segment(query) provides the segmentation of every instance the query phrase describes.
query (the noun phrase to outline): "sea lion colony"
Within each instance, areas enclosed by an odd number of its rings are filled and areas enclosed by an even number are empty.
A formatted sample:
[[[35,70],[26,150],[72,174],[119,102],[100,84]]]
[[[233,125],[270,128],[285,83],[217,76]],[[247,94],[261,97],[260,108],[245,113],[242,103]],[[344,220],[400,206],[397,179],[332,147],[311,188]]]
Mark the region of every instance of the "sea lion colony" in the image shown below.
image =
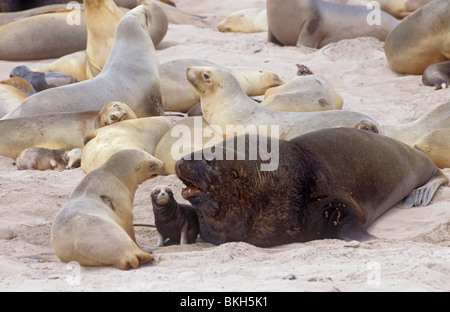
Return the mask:
[[[0,31],[12,36],[13,44],[0,46],[0,57],[7,59],[20,56],[21,60],[60,57],[55,63],[34,72],[25,67],[16,67],[0,86],[0,99],[6,103],[0,123],[0,155],[16,158],[25,151],[27,155],[20,157],[21,169],[69,169],[78,159],[86,175],[56,218],[52,228],[52,242],[55,252],[62,261],[75,261],[87,265],[113,265],[124,270],[152,260],[153,256],[139,247],[134,236],[132,206],[134,194],[139,184],[160,174],[176,174],[185,185],[182,195],[191,205],[177,204],[169,187],[159,185],[149,197],[149,210],[152,202],[159,233],[158,246],[163,246],[166,237],[181,243],[194,243],[198,232],[204,241],[216,244],[232,241],[243,241],[262,247],[326,238],[366,240],[373,238],[365,228],[401,199],[409,206],[428,205],[439,186],[447,184],[449,179],[438,169],[450,166],[448,133],[450,126],[450,103],[443,104],[416,122],[406,125],[382,125],[367,115],[350,111],[342,111],[343,99],[323,77],[315,76],[284,82],[278,75],[263,68],[227,67],[204,60],[186,59],[160,64],[154,48],[164,39],[169,22],[186,14],[155,0],[126,1],[84,0],[82,23],[84,30],[76,34],[77,48],[63,40],[49,43],[48,31],[32,35],[43,36],[44,48],[35,39],[32,43],[24,29],[33,25],[48,26],[48,15],[55,14],[52,23],[60,23],[62,27],[50,27],[59,36],[68,35],[67,16],[73,10],[58,6],[43,9],[38,6],[68,1],[37,1],[32,5],[0,0],[0,21],[5,21]],[[450,23],[440,23],[438,31],[430,19],[439,14],[450,15],[449,1],[436,0],[412,12],[398,13],[406,19],[399,20],[385,12],[381,12],[382,26],[377,28],[366,27],[364,7],[313,0],[267,0],[267,10],[246,10],[233,15],[226,23],[236,25],[218,25],[221,31],[268,31],[268,41],[278,44],[318,48],[343,39],[361,36],[373,36],[386,42],[386,56],[393,70],[411,74],[424,74],[424,83],[439,88],[448,88],[450,49],[449,35]],[[183,152],[174,153],[176,142],[170,134],[178,129],[209,134],[196,141],[190,137],[183,140]],[[175,122],[170,121],[168,111],[185,113],[199,102],[198,117],[184,117]],[[255,147],[271,145],[271,151],[250,160]],[[247,26],[240,29],[240,18],[259,20],[257,29]],[[263,125],[280,126],[267,137],[258,132]],[[89,239],[90,233],[100,233],[103,228],[109,231],[108,236]],[[407,48],[409,60],[401,63],[397,55],[405,53]],[[249,97],[265,95],[265,101],[260,104]],[[227,125],[249,127],[244,129],[228,131]],[[25,10],[21,18],[6,12]],[[409,31],[407,24],[421,27],[420,31]],[[275,163],[264,166],[268,154]],[[345,35],[336,25],[347,26]],[[304,68],[301,74],[313,75],[309,69]],[[229,144],[243,139],[244,145]],[[228,155],[242,155],[228,161]],[[165,204],[173,211],[164,211]],[[94,222],[98,228],[88,228]],[[26,53],[18,53],[26,46]]]

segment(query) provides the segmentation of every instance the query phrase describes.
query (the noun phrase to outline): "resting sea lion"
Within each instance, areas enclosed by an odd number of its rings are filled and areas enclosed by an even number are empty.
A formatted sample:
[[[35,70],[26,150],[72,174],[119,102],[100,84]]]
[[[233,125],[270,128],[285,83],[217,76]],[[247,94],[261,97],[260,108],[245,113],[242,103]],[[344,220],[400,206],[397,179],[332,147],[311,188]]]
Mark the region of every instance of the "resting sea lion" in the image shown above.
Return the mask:
[[[450,31],[450,2],[446,0],[434,0],[407,17],[392,31],[386,39],[385,46],[385,53],[390,67],[399,74],[422,74],[428,66],[445,61],[450,60],[450,41],[448,35]]]
[[[160,70],[162,96],[163,100],[164,110],[169,111],[186,112],[201,100],[197,91],[189,83],[186,78],[186,69],[191,66],[210,66],[224,68],[224,67],[205,60],[195,59],[180,59],[168,62],[162,64]],[[263,95],[268,88],[278,86],[284,83],[278,75],[272,72],[260,68],[244,67],[228,67],[248,96],[252,96]]]
[[[137,149],[144,150],[153,156],[155,148],[161,138],[168,130],[170,126],[169,120],[165,117],[148,117],[124,121],[119,123],[97,129],[86,138],[82,157],[81,166],[84,172],[88,173],[101,165],[114,153],[123,149]]]
[[[87,35],[84,14],[80,14],[80,25],[71,25],[67,22],[70,12],[57,12],[32,16],[8,23],[0,27],[0,59],[13,61],[57,58],[86,48],[86,37]]]
[[[163,115],[160,84],[158,70],[159,63],[152,40],[148,34],[151,23],[148,19],[150,15],[147,7],[141,5],[130,11],[121,19],[117,28],[114,44],[105,67],[99,75],[89,80],[56,88],[49,89],[38,93],[28,98],[6,116],[3,118],[14,118],[46,113],[65,112],[76,112],[94,110],[99,110],[106,103],[113,101],[125,102],[135,113],[139,117],[145,117],[155,115]]]
[[[443,128],[437,129],[420,138],[414,145],[414,147],[426,154],[433,162],[437,167],[444,168],[450,168],[450,127],[448,128]]]
[[[450,61],[433,64],[427,67],[423,74],[422,79],[423,83],[428,86],[433,86],[437,89],[445,89],[449,87],[450,83]]]
[[[383,128],[388,136],[412,146],[422,137],[435,130],[442,128],[450,128],[450,102],[438,106],[426,114],[411,123],[383,125]]]
[[[151,192],[151,197],[155,223],[158,233],[158,239],[157,246],[162,247],[164,244],[167,238],[169,238],[171,243],[190,244],[194,243],[199,233],[199,227],[197,215],[194,209],[189,205],[178,203],[174,198],[172,190],[168,186],[160,185],[153,188]]]
[[[90,111],[74,113],[66,113],[44,114],[33,116],[0,120],[0,155],[15,158],[25,149],[31,147],[43,147],[51,149],[59,149],[70,150],[76,148],[82,148],[84,145],[84,138],[92,133],[95,129],[121,121],[129,119],[135,118],[135,114],[132,111],[126,104],[118,102],[110,102],[103,107],[101,111]]]
[[[320,239],[367,240],[373,237],[366,230],[378,217],[402,200],[408,205],[427,205],[440,185],[448,183],[447,177],[422,153],[402,143],[371,132],[348,128],[334,128],[312,132],[287,141],[248,135],[229,139],[215,148],[214,159],[208,150],[197,151],[198,155],[190,155],[191,160],[179,160],[176,165],[177,175],[186,186],[181,195],[190,202],[198,214],[201,239],[214,244],[241,241],[262,247]],[[269,149],[277,161],[277,168],[266,171],[262,170],[264,151]]]
[[[141,250],[136,243],[133,221],[132,206],[138,185],[147,180],[156,176],[161,171],[163,164],[144,151],[138,150],[122,150],[111,156],[105,164],[96,170],[86,175],[57,214],[51,228],[51,241],[55,252],[59,259],[65,262],[76,261],[82,265],[113,265],[119,269],[135,268],[142,263],[152,260],[153,256]]]
[[[87,4],[85,9],[87,33],[88,31],[87,42],[83,50],[63,56],[52,63],[39,70],[42,72],[60,72],[70,74],[80,81],[91,79],[100,73],[106,62],[115,39],[115,32],[119,21],[128,10],[126,9],[117,7],[112,0],[85,0]],[[168,19],[164,11],[156,1],[152,0],[139,0],[138,3],[144,5],[150,10],[150,14],[147,18],[152,21],[152,26],[149,30],[150,36],[155,46],[164,38],[168,28]]]
[[[63,4],[54,4],[52,5],[47,5],[36,8],[33,8],[25,10],[12,12],[0,12],[0,26],[25,18],[33,16],[42,14],[57,13],[71,12],[74,8]]]
[[[268,38],[269,42],[285,45],[296,46],[300,45],[315,48],[321,48],[330,43],[337,42],[344,39],[348,39],[366,36],[372,36],[383,42],[387,35],[398,25],[399,21],[387,13],[380,11],[380,24],[369,25],[368,20],[369,11],[365,7],[361,6],[346,5],[317,0],[267,0],[267,9],[269,32]]]
[[[232,13],[219,22],[218,27],[219,31],[224,32],[237,32],[250,33],[268,31],[267,16],[267,10],[258,8],[251,8],[237,11]]]
[[[358,112],[337,110],[318,112],[283,112],[270,109],[263,106],[248,98],[233,75],[225,69],[209,67],[190,67],[187,71],[187,78],[200,94],[203,116],[209,125],[217,125],[222,131],[224,137],[232,136],[247,133],[256,133],[265,126],[271,126],[271,129],[278,128],[280,139],[289,139],[305,133],[324,128],[339,127],[355,127],[360,121],[365,120],[373,123],[379,130],[380,134],[385,134],[382,128],[377,122],[367,115]]]
[[[321,75],[311,75],[297,76],[293,79],[280,86],[268,89],[265,93],[264,100],[260,103],[265,107],[280,111],[297,112],[313,112],[331,110],[338,110],[342,108],[343,104],[343,100],[339,93],[335,91],[331,84]]]
[[[81,149],[75,149],[71,151],[49,149],[37,147],[31,147],[33,148],[28,148],[21,152],[16,161],[16,167],[20,170],[40,170],[57,169],[61,170],[75,168],[80,166],[81,156]]]
[[[51,88],[65,85],[73,83],[78,82],[75,78],[70,75],[62,73],[54,72],[46,73],[31,71],[28,67],[24,66],[16,66],[10,74],[10,77],[19,77],[23,78],[29,82],[37,93],[38,92]]]

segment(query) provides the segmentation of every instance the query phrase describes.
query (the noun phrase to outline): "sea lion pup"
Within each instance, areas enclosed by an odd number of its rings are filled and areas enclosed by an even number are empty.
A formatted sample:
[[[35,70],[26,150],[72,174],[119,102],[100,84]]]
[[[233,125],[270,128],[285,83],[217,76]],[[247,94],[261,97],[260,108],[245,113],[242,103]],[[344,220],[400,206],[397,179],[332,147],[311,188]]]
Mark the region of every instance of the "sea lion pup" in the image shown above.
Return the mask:
[[[153,188],[151,192],[151,197],[155,222],[158,233],[157,247],[163,247],[167,238],[169,238],[171,243],[190,244],[194,243],[199,233],[198,217],[194,209],[189,205],[178,203],[174,198],[172,190],[168,186],[160,185]]]
[[[236,78],[243,89],[248,96],[254,96],[263,95],[268,88],[274,87],[284,84],[283,80],[275,73],[260,68],[246,67],[225,67],[205,60],[197,59],[179,59],[168,62],[162,64],[160,70],[162,97],[164,109],[166,111],[186,112],[200,101],[200,97],[198,93],[186,79],[186,71],[189,66],[209,66],[221,68],[228,68]]]
[[[450,20],[448,17],[450,13],[450,2],[446,0],[434,0],[413,13],[403,20],[389,35],[386,39],[385,46],[385,53],[390,67],[399,74],[422,74],[428,66],[445,61],[450,59],[450,43],[448,39],[448,34],[450,31]]]
[[[80,149],[75,149],[71,151],[50,149],[37,147],[31,147],[33,148],[28,148],[21,152],[16,161],[16,167],[20,170],[40,170],[57,169],[62,170],[80,167],[81,156]]]
[[[132,206],[138,185],[145,181],[158,175],[164,165],[143,150],[122,150],[111,156],[105,164],[85,176],[56,216],[51,229],[51,241],[55,252],[59,259],[65,262],[76,261],[82,265],[104,266],[111,265],[121,269],[136,268],[139,264],[152,260],[154,256],[141,250],[137,244],[133,224]]]
[[[353,127],[363,120],[371,122],[377,127],[381,135],[384,131],[377,121],[366,115],[358,112],[337,110],[318,112],[285,112],[273,110],[263,106],[250,99],[243,91],[238,82],[228,70],[220,68],[206,67],[190,67],[187,71],[187,78],[200,94],[203,116],[209,125],[214,125],[221,129],[224,138],[247,133],[256,133],[260,130],[265,130],[262,134],[270,136],[274,135],[286,140],[308,132],[320,129],[335,127]],[[278,131],[278,133],[267,133],[269,126],[271,131]]]
[[[280,111],[297,112],[313,112],[331,110],[340,110],[343,105],[343,100],[341,96],[324,77],[312,74],[314,75],[308,75],[296,76],[291,80],[280,86],[268,89],[265,93],[264,99],[260,104],[268,108]]]
[[[420,138],[414,145],[415,148],[421,151],[427,155],[433,162],[437,167],[442,168],[450,168],[450,128],[441,128],[435,130]]]
[[[299,46],[304,46],[314,48],[321,48],[325,45],[345,39],[349,39],[366,36],[371,36],[383,41],[390,32],[398,25],[399,21],[387,13],[380,11],[380,21],[371,25],[368,21],[368,10],[363,6],[346,5],[317,0],[267,0],[267,10],[269,30],[268,41],[282,45]]]
[[[100,127],[123,121],[129,119],[135,118],[135,114],[132,111],[126,104],[118,102],[111,102],[103,106],[101,111],[90,111],[74,113],[66,113],[44,114],[27,117],[16,118],[0,120],[0,155],[15,158],[25,149],[31,147],[43,147],[51,149],[59,149],[70,150],[76,148],[82,148],[84,145],[84,138]]]
[[[29,82],[32,86],[36,93],[50,88],[61,86],[73,83],[78,82],[78,80],[68,74],[61,73],[55,72],[46,73],[31,71],[28,67],[24,66],[17,66],[10,72],[10,77],[19,77],[23,78]]]
[[[254,8],[250,8],[237,11],[232,13],[219,22],[218,27],[219,31],[224,32],[239,32],[248,33],[261,32],[268,31],[267,17],[267,13],[266,9]]]
[[[229,139],[212,149],[197,151],[198,155],[189,155],[191,160],[182,159],[176,163],[176,174],[186,186],[181,195],[190,202],[198,215],[202,240],[215,244],[236,241],[242,241],[261,247],[269,247],[283,244],[321,239],[336,239],[364,241],[373,238],[366,230],[378,217],[402,200],[408,205],[428,205],[439,185],[448,184],[448,179],[423,153],[398,141],[367,131],[349,128],[336,128],[315,131],[287,141],[253,135],[247,135]],[[265,157],[270,148],[270,158]]]
[[[441,89],[445,89],[449,87],[450,83],[450,61],[446,61],[448,62],[443,62],[431,65],[427,67],[423,74],[422,79],[423,83],[428,86],[434,86],[436,90]]]
[[[69,151],[67,151],[65,157],[66,155],[67,162],[66,169],[77,168],[78,168],[81,166],[81,162],[82,154],[83,150],[80,148],[76,148]]]
[[[106,103],[113,101],[119,101],[127,104],[139,118],[158,115],[164,115],[162,104],[159,74],[158,69],[159,63],[152,40],[148,34],[151,23],[148,19],[150,14],[146,6],[140,5],[126,14],[121,20],[117,28],[114,44],[105,67],[99,75],[89,80],[73,84],[50,89],[40,92],[28,98],[6,116],[3,118],[14,118],[46,113],[67,112],[74,112],[98,110]]]
[[[102,165],[114,153],[123,149],[138,149],[143,150],[153,155],[156,147],[162,136],[169,130],[170,122],[166,117],[149,117],[123,121],[106,127],[99,128],[85,138],[85,145],[83,149],[83,153],[81,163],[82,170],[87,173]]]
[[[184,156],[190,154],[195,151],[208,147],[210,147],[223,141],[223,138],[221,134],[215,132],[214,127],[209,125],[202,117],[196,116],[198,117],[186,117],[172,124],[170,128],[160,139],[154,151],[154,156],[164,162],[165,166],[163,175],[175,174],[175,163]]]
[[[69,25],[68,20],[73,12],[57,12],[55,13],[41,14],[17,20],[4,25],[0,27],[0,59],[15,61],[57,58],[80,50],[85,49],[87,35],[84,15],[80,13],[80,25]]]
[[[412,122],[401,124],[397,124],[383,125],[383,129],[385,130],[387,136],[412,146],[422,137],[435,130],[442,128],[450,128],[450,102],[438,106],[418,119]]]

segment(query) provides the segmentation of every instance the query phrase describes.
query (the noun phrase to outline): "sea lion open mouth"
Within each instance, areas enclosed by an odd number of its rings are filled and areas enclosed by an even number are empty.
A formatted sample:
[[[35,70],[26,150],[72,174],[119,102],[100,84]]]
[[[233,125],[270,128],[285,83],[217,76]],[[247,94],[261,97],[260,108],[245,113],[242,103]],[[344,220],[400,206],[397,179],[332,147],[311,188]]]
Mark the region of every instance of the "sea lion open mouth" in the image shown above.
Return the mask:
[[[187,200],[192,198],[201,194],[202,192],[199,188],[194,185],[190,185],[185,188],[182,189],[181,194],[183,198]]]
[[[197,184],[183,175],[182,173],[179,165],[176,165],[175,168],[176,173],[179,178],[186,186],[186,188],[183,188],[181,192],[182,197],[187,200],[199,195],[203,192]]]

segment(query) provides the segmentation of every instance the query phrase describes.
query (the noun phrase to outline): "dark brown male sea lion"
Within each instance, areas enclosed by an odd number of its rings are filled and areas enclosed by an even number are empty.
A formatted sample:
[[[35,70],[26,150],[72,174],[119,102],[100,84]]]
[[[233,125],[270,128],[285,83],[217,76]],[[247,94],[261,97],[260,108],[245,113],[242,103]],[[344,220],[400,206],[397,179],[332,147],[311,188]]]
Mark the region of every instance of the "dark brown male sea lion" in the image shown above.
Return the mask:
[[[400,142],[368,131],[346,128],[335,128],[315,131],[287,141],[251,135],[236,137],[223,141],[229,150],[218,144],[215,149],[197,151],[202,155],[189,155],[192,160],[181,159],[176,165],[177,175],[187,187],[182,192],[183,197],[188,200],[196,210],[199,220],[201,237],[207,242],[218,244],[235,241],[241,241],[263,247],[325,238],[363,241],[373,237],[365,230],[375,220],[404,198],[407,205],[427,205],[438,187],[448,182],[448,178],[421,152]],[[266,171],[262,171],[263,159],[278,160],[278,165]],[[270,158],[266,153],[270,148]]]

